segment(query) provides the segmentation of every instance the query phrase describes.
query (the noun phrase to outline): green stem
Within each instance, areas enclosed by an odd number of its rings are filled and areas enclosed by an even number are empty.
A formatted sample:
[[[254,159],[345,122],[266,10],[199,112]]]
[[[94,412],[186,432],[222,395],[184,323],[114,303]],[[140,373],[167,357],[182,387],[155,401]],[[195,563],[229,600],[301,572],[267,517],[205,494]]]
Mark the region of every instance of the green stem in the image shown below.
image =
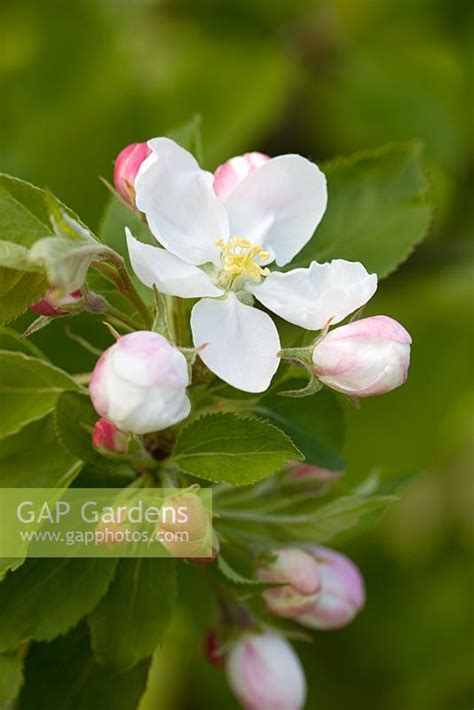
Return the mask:
[[[117,259],[116,267],[130,301],[135,306],[142,317],[146,327],[150,329],[152,325],[152,317],[148,308],[137,291],[130,276],[122,258],[119,262]]]
[[[77,373],[79,374],[72,375],[72,379],[78,384],[84,384],[84,385],[89,383],[92,373]]]
[[[175,321],[175,325],[176,341],[177,345],[186,346],[187,342],[187,327],[186,320],[184,312],[184,304],[181,298],[175,298],[174,311]]]
[[[234,510],[230,511],[219,509],[214,511],[222,520],[237,520],[257,523],[278,524],[289,524],[297,522],[307,522],[309,516],[305,515],[274,515],[256,514],[246,511],[240,511]]]
[[[113,252],[113,264],[103,261],[96,264],[96,268],[114,283],[123,294],[127,297],[131,304],[135,306],[143,321],[145,327],[151,328],[152,324],[152,317],[149,310],[137,291],[129,274],[123,258]],[[133,330],[141,330],[140,326],[133,325]]]
[[[130,327],[133,331],[140,330],[140,324],[135,321],[130,317],[122,312],[118,309],[114,307],[109,304],[107,308],[106,314],[115,320],[120,322]]]

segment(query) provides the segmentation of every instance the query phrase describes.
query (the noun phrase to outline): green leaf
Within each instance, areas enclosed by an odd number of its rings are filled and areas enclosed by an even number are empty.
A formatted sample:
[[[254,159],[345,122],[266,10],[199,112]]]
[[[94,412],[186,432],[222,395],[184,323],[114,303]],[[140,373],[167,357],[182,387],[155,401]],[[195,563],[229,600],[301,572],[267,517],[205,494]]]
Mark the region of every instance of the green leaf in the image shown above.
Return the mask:
[[[23,682],[23,658],[18,654],[10,653],[12,654],[0,654],[0,706],[2,707],[7,703],[12,702],[17,696]]]
[[[286,432],[292,439],[304,455],[307,463],[333,470],[340,470],[344,468],[344,462],[340,455],[343,442],[344,428],[343,412],[334,394],[327,389],[323,389],[309,397],[295,399],[283,397],[275,393],[266,394],[255,407],[254,411],[267,418]],[[290,385],[285,381],[285,387]]]
[[[10,488],[65,488],[74,480],[83,465],[76,457],[65,451],[58,441],[55,434],[52,413],[42,419],[32,422],[16,433],[0,439],[0,486]]]
[[[336,160],[323,167],[328,180],[328,208],[312,239],[288,267],[306,266],[313,260],[324,262],[336,258],[362,262],[369,272],[375,272],[381,277],[385,277],[406,260],[416,246],[427,234],[431,218],[428,184],[421,165],[419,143],[407,143],[386,146],[378,150],[358,153],[353,156]]]
[[[16,572],[10,572],[0,584],[0,651],[8,651],[28,640],[50,640],[66,632],[93,609],[105,593],[113,577],[117,560],[85,558],[83,559],[28,559]]]
[[[44,354],[30,341],[20,336],[18,332],[10,328],[0,326],[0,350],[5,350],[19,352],[42,359],[45,359]]]
[[[0,440],[0,486],[4,488],[55,488],[59,499],[62,491],[70,485],[79,473],[83,464],[64,450],[55,436],[52,413],[42,419],[26,425],[21,431]],[[0,581],[9,569],[14,569],[24,562],[21,558],[1,558],[0,563]]]
[[[0,241],[0,265],[7,268],[21,271],[34,272],[41,272],[41,268],[34,264],[29,259],[29,250],[23,246],[12,242],[4,241]]]
[[[115,577],[107,593],[89,618],[92,648],[95,656],[99,662],[119,670],[128,669],[144,658],[151,655],[160,643],[174,607],[176,596],[176,566],[174,560],[153,558],[121,559]]]
[[[61,215],[61,222],[68,220],[70,225],[76,225],[76,233],[85,234],[89,232],[80,222],[75,214],[63,205],[49,193],[26,182],[8,175],[0,174],[0,239],[29,247],[42,238],[51,236],[57,232],[60,226],[58,216]],[[64,233],[64,229],[60,229],[60,233]]]
[[[3,406],[0,438],[7,435],[17,432],[28,423],[39,419],[52,410],[60,393],[69,390],[79,390],[78,385],[63,371],[39,359],[31,357],[19,352],[0,351],[0,391]]]
[[[109,469],[115,465],[100,455],[92,445],[92,432],[94,425],[99,418],[92,405],[88,395],[77,392],[65,392],[59,395],[54,413],[54,425],[57,437],[65,450],[82,461],[92,464],[97,469]]]
[[[107,258],[114,253],[108,247],[95,240],[91,239],[81,241],[58,237],[47,237],[36,242],[30,252],[30,259],[32,263],[40,265],[45,269],[50,283],[67,294],[80,289],[83,285],[91,262]]]
[[[45,276],[41,273],[32,273],[10,268],[4,266],[0,266],[0,323],[6,323],[18,317],[31,305],[37,302],[45,293],[48,287],[48,282]]]
[[[231,566],[220,554],[217,559],[217,566],[219,570],[228,583],[239,588],[243,587],[248,589],[250,587],[252,591],[260,592],[272,587],[279,586],[274,583],[262,582],[254,577],[242,574]]]
[[[257,418],[243,418],[233,413],[219,413],[205,416],[192,422],[182,430],[178,438],[173,456],[174,461],[185,471],[194,476],[217,482],[225,482],[236,485],[246,485],[267,477],[281,469],[289,459],[301,459],[301,454],[288,436],[276,427]]]
[[[367,522],[382,513],[389,505],[399,499],[395,496],[375,496],[366,498],[352,495],[341,497],[325,505],[319,507],[312,513],[300,517],[296,516],[294,522],[288,525],[284,532],[292,539],[313,542],[324,542],[346,531],[354,529],[363,522]]]
[[[147,225],[140,216],[125,205],[117,198],[117,197],[112,196],[106,206],[99,229],[99,238],[123,257],[128,259],[128,252],[125,234],[125,227],[129,228],[134,236],[141,241],[156,246],[157,243],[151,234]]]
[[[66,636],[51,643],[34,645],[27,657],[25,668],[25,684],[20,697],[20,710],[135,710],[146,687],[149,661],[144,661],[126,673],[119,673],[95,663],[90,647],[86,624],[82,624]]]

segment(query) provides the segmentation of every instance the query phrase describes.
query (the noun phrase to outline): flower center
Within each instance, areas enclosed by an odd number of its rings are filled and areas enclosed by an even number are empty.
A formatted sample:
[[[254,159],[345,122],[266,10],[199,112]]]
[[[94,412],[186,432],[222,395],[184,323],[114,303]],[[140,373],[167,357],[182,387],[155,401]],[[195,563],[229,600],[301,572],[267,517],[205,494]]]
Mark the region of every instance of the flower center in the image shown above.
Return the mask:
[[[234,237],[226,242],[222,239],[216,240],[215,245],[221,248],[221,255],[223,270],[230,278],[231,285],[240,277],[244,276],[248,277],[257,282],[270,273],[268,268],[264,268],[260,264],[270,258],[270,254],[261,247],[253,244],[248,239]]]

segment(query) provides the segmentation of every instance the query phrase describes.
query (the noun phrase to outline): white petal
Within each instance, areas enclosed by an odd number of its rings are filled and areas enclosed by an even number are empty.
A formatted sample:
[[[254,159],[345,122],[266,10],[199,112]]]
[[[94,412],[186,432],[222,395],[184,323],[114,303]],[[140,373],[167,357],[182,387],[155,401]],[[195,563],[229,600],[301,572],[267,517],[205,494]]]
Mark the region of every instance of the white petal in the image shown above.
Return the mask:
[[[299,252],[312,236],[324,213],[327,202],[327,192],[325,176],[315,164],[298,155],[284,155],[272,159],[251,172],[231,193],[225,203],[229,216],[231,235],[246,238],[272,252],[279,266],[285,265]]]
[[[142,164],[135,180],[136,202],[138,209],[145,213],[151,231],[161,244],[185,261],[192,264],[201,264],[211,261],[219,263],[219,250],[215,245],[215,241],[220,238],[228,238],[229,232],[226,210],[214,192],[213,185],[214,176],[200,168],[194,157],[188,152],[167,138],[156,138],[147,142],[152,152]]]
[[[225,300],[215,300],[203,299],[194,306],[191,316],[191,324],[195,346],[208,345],[198,354],[209,369],[230,385],[246,392],[261,392],[267,389],[279,364],[278,353],[281,347],[278,332],[271,318],[263,312],[240,302],[231,292]]]
[[[146,285],[150,287],[154,285],[164,294],[186,298],[222,295],[222,290],[215,286],[207,274],[199,267],[186,263],[180,259],[164,249],[145,244],[135,239],[128,228],[126,228],[127,243],[132,267],[138,278]]]
[[[363,305],[372,297],[377,288],[377,274],[369,274],[361,263],[342,260],[334,260],[323,265],[313,261],[308,268],[299,268],[286,273],[272,272],[262,284],[247,287],[258,300],[269,309],[291,323],[310,330],[320,330],[331,319],[331,324],[336,324]]]

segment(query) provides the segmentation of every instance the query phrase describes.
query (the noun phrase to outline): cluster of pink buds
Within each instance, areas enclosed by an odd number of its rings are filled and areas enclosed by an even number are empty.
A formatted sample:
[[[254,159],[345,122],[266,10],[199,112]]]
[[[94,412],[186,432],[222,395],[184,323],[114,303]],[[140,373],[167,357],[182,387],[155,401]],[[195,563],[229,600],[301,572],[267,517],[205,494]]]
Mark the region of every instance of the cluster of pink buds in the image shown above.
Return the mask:
[[[291,548],[276,549],[274,560],[259,567],[258,576],[261,581],[276,584],[263,592],[263,597],[268,610],[274,615],[290,619],[307,627],[318,629],[336,629],[348,624],[363,607],[365,600],[364,582],[358,569],[349,559],[340,553],[323,547],[311,547],[307,549]],[[251,631],[244,628],[236,641],[233,637],[225,641],[214,631],[208,634],[206,641],[206,652],[209,661],[218,667],[225,666],[229,685],[242,705],[247,710],[298,710],[304,706],[306,691],[306,682],[300,661],[289,642],[274,631],[264,630],[260,632]]]
[[[259,578],[263,581],[283,584],[266,590],[263,594],[266,605],[269,611],[278,616],[289,618],[305,626],[316,629],[332,629],[341,627],[349,623],[365,604],[365,590],[363,578],[357,568],[345,555],[321,546],[302,550],[295,548],[284,548],[277,550],[275,560],[259,569]]]

